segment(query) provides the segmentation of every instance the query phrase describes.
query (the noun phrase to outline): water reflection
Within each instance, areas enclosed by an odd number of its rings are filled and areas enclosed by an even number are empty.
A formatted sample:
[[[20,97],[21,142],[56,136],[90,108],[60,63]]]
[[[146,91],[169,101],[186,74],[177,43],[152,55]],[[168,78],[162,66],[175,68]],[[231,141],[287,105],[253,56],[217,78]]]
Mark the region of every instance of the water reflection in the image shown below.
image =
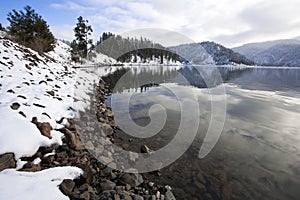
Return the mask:
[[[300,132],[300,125],[297,121],[300,117],[300,69],[288,68],[284,69],[266,68],[225,67],[200,66],[195,67],[187,66],[180,69],[159,67],[132,69],[122,69],[104,78],[108,82],[114,87],[122,74],[129,72],[131,77],[122,83],[123,87],[115,88],[115,94],[121,102],[124,95],[134,92],[135,94],[131,102],[131,113],[134,120],[141,125],[149,123],[148,111],[151,105],[158,103],[167,107],[168,120],[163,130],[157,135],[146,140],[135,139],[128,149],[139,151],[140,144],[145,144],[154,149],[158,149],[165,145],[174,137],[180,118],[180,110],[176,98],[163,86],[167,84],[186,96],[192,92],[197,95],[199,107],[201,111],[198,135],[191,147],[179,160],[162,170],[162,177],[157,178],[158,182],[175,185],[175,193],[179,199],[227,199],[231,196],[231,199],[300,199]],[[197,156],[208,126],[211,116],[211,100],[208,93],[210,87],[213,92],[222,82],[215,79],[218,71],[226,85],[227,103],[227,116],[222,135],[217,145],[209,155],[201,160]],[[118,136],[124,141],[128,141],[125,135],[121,132]],[[141,79],[149,83],[149,85],[141,85]],[[215,97],[214,101],[222,101]],[[218,96],[217,89],[214,94]]]

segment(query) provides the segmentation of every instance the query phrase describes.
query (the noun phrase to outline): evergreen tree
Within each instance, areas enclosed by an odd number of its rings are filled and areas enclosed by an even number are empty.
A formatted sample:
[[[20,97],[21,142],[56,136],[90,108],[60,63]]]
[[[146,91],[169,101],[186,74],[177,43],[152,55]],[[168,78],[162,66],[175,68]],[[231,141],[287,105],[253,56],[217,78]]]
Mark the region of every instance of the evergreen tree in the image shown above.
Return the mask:
[[[88,22],[89,21],[82,18],[84,17],[81,16],[77,18],[78,21],[75,28],[74,27],[75,39],[72,43],[72,50],[73,54],[77,54],[81,57],[86,58],[87,56],[88,48],[88,44],[92,44],[92,40],[88,40],[88,36],[91,34],[92,30],[91,26],[87,24]]]
[[[179,56],[161,45],[153,42],[146,38],[141,37],[140,39],[134,38],[123,38],[119,35],[115,35],[109,32],[107,33],[104,32],[100,38],[100,41],[96,42],[97,46],[95,47],[96,51],[104,54],[114,58],[121,62],[138,62],[138,56],[141,60],[141,62],[145,62],[148,60],[152,60],[156,59],[160,61],[161,64],[163,64],[164,60],[169,61],[173,60],[174,61],[180,60]]]
[[[48,26],[45,20],[43,20],[41,16],[36,13],[30,6],[27,6],[24,8],[25,12],[21,11],[18,12],[14,10],[8,14],[7,20],[10,22],[10,26],[8,28],[9,33],[14,37],[15,41],[19,43],[35,50],[39,52],[47,52],[53,50],[55,41],[55,39],[53,35],[50,31]]]

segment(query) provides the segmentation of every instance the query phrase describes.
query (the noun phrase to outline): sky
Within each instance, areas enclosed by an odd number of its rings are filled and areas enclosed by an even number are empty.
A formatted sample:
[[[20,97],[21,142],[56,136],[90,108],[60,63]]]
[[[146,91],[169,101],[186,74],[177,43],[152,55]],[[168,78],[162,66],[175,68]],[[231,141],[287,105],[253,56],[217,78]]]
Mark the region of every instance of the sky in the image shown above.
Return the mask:
[[[213,41],[221,44],[227,47],[235,47],[246,43],[267,41],[271,40],[296,38],[300,36],[300,0],[131,0],[127,1],[107,0],[29,0],[25,1],[15,0],[1,0],[0,5],[0,23],[4,26],[8,26],[7,15],[12,9],[21,10],[28,4],[46,21],[57,39],[74,40],[74,34],[73,29],[76,23],[78,16],[83,16],[83,18],[88,20],[94,31],[91,37],[97,41],[104,31],[109,31],[118,34],[138,37],[142,35],[168,46],[183,43],[209,41]]]

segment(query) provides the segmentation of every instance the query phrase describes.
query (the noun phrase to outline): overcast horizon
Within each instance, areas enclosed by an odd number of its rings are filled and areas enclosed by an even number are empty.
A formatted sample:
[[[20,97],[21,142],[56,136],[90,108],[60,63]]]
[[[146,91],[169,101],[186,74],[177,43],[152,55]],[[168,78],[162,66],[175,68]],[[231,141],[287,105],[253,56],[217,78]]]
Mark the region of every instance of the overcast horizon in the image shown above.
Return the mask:
[[[199,1],[195,0],[176,0],[171,2],[165,0],[161,1],[157,0],[129,1],[103,0],[78,0],[46,1],[30,0],[25,2],[21,1],[13,0],[1,3],[0,23],[5,27],[9,24],[6,19],[7,15],[12,9],[21,10],[27,5],[29,5],[46,20],[56,38],[72,41],[74,37],[73,29],[76,23],[78,16],[82,16],[88,20],[94,31],[92,37],[94,41],[98,39],[103,32],[112,32],[116,34],[120,34],[138,29],[148,30],[149,34],[142,34],[146,37],[167,46],[183,43],[209,41],[213,41],[230,48],[242,45],[247,43],[267,41],[281,39],[286,39],[299,38],[300,12],[297,11],[300,6],[300,1],[294,0],[247,0],[243,1],[223,0],[214,1],[204,0]],[[162,29],[177,32],[186,37],[177,38],[176,34],[164,33]],[[156,34],[151,31],[156,29],[161,29]],[[173,43],[170,43],[171,36]],[[169,42],[164,44],[164,40]]]

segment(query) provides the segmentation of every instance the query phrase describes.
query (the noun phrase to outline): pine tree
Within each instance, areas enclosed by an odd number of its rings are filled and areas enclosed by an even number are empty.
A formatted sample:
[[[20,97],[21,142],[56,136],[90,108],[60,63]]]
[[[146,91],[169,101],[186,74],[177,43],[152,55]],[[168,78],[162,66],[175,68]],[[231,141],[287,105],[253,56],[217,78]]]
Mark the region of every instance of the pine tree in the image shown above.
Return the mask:
[[[88,36],[91,34],[92,30],[91,26],[87,24],[88,22],[89,21],[82,18],[84,17],[81,16],[77,18],[78,21],[75,28],[74,27],[75,39],[72,43],[73,44],[72,49],[73,54],[78,54],[80,57],[85,58],[87,57],[88,48],[88,44],[92,44],[92,40],[88,40]]]
[[[24,8],[25,12],[21,11],[18,12],[14,10],[8,14],[7,20],[10,22],[10,26],[8,28],[9,33],[14,37],[15,41],[26,46],[31,48],[39,52],[47,52],[53,50],[55,41],[55,39],[53,35],[50,31],[48,26],[45,20],[43,20],[41,16],[36,13],[30,6],[27,6]]]

